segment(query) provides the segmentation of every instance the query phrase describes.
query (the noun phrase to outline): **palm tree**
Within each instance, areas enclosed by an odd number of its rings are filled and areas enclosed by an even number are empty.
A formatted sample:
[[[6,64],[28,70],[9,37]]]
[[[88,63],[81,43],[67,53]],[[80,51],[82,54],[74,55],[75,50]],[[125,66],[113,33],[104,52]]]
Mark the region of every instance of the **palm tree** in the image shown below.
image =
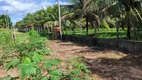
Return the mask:
[[[126,14],[124,19],[127,23],[126,22],[127,30],[127,35],[128,39],[131,39],[131,29],[133,26],[135,30],[135,25],[134,27],[135,24],[134,23],[135,21],[142,20],[141,16],[138,10],[139,9],[140,11],[140,7],[142,6],[140,6],[142,1],[138,0],[128,0],[122,1],[124,0],[119,0],[119,1],[125,8]]]
[[[72,17],[76,17],[74,18],[79,19],[83,17],[84,19],[85,17],[86,25],[86,35],[88,35],[89,23],[89,21],[88,14],[83,15],[82,12],[82,8],[83,10],[84,2],[87,0],[71,0],[72,4],[73,2],[74,8],[73,6],[74,10],[73,9],[74,16]]]
[[[78,18],[85,18],[86,22],[86,33],[88,36],[88,32],[89,22],[93,27],[94,25],[95,33],[96,35],[96,32],[99,26],[100,26],[100,22],[103,22],[104,24],[104,28],[105,26],[108,30],[109,28],[109,26],[107,20],[103,19],[106,17],[107,17],[107,13],[106,13],[108,9],[112,6],[116,4],[117,3],[113,0],[99,1],[101,0],[72,0],[73,3],[74,1],[74,5],[76,9],[79,9],[77,10],[81,12],[77,12],[78,13],[80,14],[78,15],[82,14],[82,16],[75,17]],[[76,12],[75,10],[74,13],[77,13]]]
[[[6,23],[8,23],[7,26],[8,24],[11,28],[12,27],[12,23],[10,17],[6,15],[2,14],[1,16],[0,14],[0,23],[1,27],[6,28]]]
[[[124,25],[120,25],[123,26],[127,26],[127,35],[128,39],[131,39],[130,33],[131,35],[131,28],[133,24],[134,26],[134,22],[139,21],[137,20],[142,20],[142,19],[139,12],[141,5],[140,7],[141,1],[139,0],[86,0],[84,3],[84,7],[83,9],[85,14],[89,13],[88,12],[97,16],[97,17],[93,19],[95,20],[93,21],[98,22],[100,18],[100,21],[102,17],[103,21],[106,16],[111,16],[112,18],[112,16],[116,18],[119,18],[119,22]],[[124,17],[119,17],[122,15]],[[115,9],[115,10],[113,9],[114,7]],[[92,15],[91,15],[92,17],[94,16]],[[112,10],[114,11],[111,11]],[[117,14],[117,17],[116,16]],[[121,20],[123,21],[120,21]]]
[[[110,23],[110,18],[108,21],[108,15],[109,17],[108,11],[112,6],[116,5],[117,2],[114,0],[102,0],[104,1],[100,0],[87,0],[85,1],[84,2],[83,9],[82,10],[85,16],[86,14],[88,16],[88,20],[92,26],[94,26],[95,31],[95,35],[97,35],[96,30],[97,32],[98,27],[102,24],[104,24],[102,25],[108,29],[111,27],[108,25],[113,23]]]

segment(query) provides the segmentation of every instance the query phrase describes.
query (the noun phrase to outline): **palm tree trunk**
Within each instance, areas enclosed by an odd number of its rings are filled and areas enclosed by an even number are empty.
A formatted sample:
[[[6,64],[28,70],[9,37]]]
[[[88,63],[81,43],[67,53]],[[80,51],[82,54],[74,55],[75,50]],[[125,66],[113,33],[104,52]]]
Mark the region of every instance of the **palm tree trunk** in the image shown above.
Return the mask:
[[[134,29],[134,36],[135,40],[137,40],[137,36],[136,27],[134,26],[133,25]]]
[[[131,39],[131,25],[130,27],[131,24],[130,23],[132,22],[128,21],[127,30],[127,37],[130,41]]]
[[[97,38],[97,29],[95,25],[95,38]]]
[[[117,33],[116,34],[118,40],[119,38],[119,22],[116,22],[116,31]]]
[[[70,24],[70,34],[71,36],[73,31],[72,30],[72,24]]]
[[[88,35],[88,30],[89,26],[88,21],[88,16],[86,16],[86,35]]]
[[[97,26],[93,23],[92,22],[92,26],[94,26],[94,28],[95,38],[97,38]]]
[[[52,33],[52,39],[54,40],[55,39],[54,32],[54,27],[51,27]]]
[[[47,31],[48,37],[50,37],[49,35],[50,29],[49,31],[49,26],[47,26]]]
[[[82,24],[80,22],[80,35],[82,35]]]

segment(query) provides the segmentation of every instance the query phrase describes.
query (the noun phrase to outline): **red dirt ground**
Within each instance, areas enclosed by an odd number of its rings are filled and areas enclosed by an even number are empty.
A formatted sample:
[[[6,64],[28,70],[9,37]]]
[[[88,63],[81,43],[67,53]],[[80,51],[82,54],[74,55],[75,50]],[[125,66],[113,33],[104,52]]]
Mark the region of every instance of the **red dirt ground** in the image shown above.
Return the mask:
[[[142,55],[138,55],[126,54],[123,53],[118,51],[114,51],[109,49],[105,49],[98,47],[88,47],[83,45],[75,44],[71,42],[67,42],[53,41],[48,41],[51,49],[54,51],[51,53],[52,57],[60,58],[60,59],[64,60],[68,58],[72,58],[78,56],[82,56],[84,57],[84,61],[87,62],[88,66],[88,68],[92,71],[92,75],[93,80],[142,80]],[[4,67],[0,67],[0,78],[6,76],[8,74],[10,74],[14,76],[18,75],[18,72],[17,74],[16,69],[12,69],[12,70],[6,73],[3,68]]]

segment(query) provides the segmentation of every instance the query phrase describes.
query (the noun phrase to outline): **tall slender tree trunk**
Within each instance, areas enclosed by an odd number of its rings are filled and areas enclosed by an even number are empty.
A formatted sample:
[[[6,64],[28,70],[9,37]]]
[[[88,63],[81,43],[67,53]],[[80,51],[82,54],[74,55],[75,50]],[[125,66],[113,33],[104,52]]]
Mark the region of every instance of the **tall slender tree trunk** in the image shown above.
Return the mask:
[[[86,35],[88,35],[89,26],[88,21],[88,16],[86,16]]]
[[[70,23],[70,35],[72,35],[72,25]]]
[[[116,22],[116,34],[118,40],[119,38],[119,22],[120,21]]]
[[[13,38],[15,42],[16,39],[16,28],[13,28]]]
[[[81,22],[79,23],[80,27],[80,35],[82,35],[82,26]]]
[[[47,33],[48,33],[48,37],[50,37],[49,34],[50,30],[49,29],[51,27],[47,26],[47,31],[48,29]]]
[[[54,29],[53,25],[51,28],[52,32],[52,38],[54,41],[55,38]]]
[[[93,24],[92,22],[92,26],[94,26],[94,28],[95,38],[97,38],[97,27],[94,22]]]
[[[131,39],[131,24],[130,23],[132,22],[128,21],[127,30],[127,37],[130,41]]]
[[[95,25],[95,38],[97,38],[97,29]]]
[[[116,37],[117,37],[116,42],[116,46],[118,49],[119,44],[119,40],[118,42],[119,38],[119,28],[121,21],[117,21],[115,25],[116,25]]]
[[[136,27],[134,26],[133,25],[134,29],[134,36],[135,40],[137,40],[137,36]]]

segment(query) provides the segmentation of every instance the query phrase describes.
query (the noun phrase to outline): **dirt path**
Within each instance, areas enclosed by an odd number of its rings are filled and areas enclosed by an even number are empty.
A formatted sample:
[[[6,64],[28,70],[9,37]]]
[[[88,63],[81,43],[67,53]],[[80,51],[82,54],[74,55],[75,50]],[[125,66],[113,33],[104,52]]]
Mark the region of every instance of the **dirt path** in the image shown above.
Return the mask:
[[[84,61],[87,62],[88,66],[88,67],[92,72],[92,76],[94,80],[142,80],[142,55],[137,55],[125,54],[121,52],[115,51],[109,49],[105,49],[98,47],[89,47],[72,43],[73,42],[66,42],[52,41],[48,41],[50,46],[53,51],[51,54],[54,57],[59,58],[63,60],[67,59],[68,58],[72,58],[78,56],[82,56],[84,57]],[[4,67],[0,67],[0,78],[5,76],[9,74],[14,76],[17,75],[16,69],[12,69],[12,70],[6,73],[3,68]]]
[[[50,46],[53,50],[52,54],[53,56],[64,60],[64,59],[68,58],[72,58],[78,56],[83,56],[85,60],[88,64],[88,66],[92,71],[92,76],[94,80],[142,80],[142,55],[137,55],[125,54],[121,52],[111,50],[107,49],[105,49],[97,47],[89,47],[76,44],[69,42],[63,42],[53,41],[49,41],[50,45]]]

